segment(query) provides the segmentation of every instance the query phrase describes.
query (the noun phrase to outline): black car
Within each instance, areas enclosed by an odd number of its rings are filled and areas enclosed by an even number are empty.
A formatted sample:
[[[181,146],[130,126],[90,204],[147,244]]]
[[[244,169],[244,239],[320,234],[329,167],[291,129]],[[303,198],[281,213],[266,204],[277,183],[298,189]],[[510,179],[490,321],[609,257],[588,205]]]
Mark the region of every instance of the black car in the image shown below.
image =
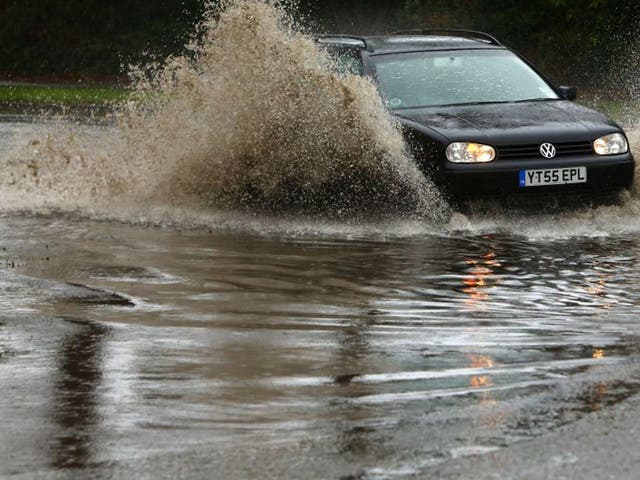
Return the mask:
[[[435,30],[431,29],[398,33],[381,37],[360,37],[341,35],[327,35],[316,38],[335,57],[339,68],[374,79],[388,107],[402,125],[407,141],[421,169],[428,175],[454,200],[488,198],[525,200],[554,198],[562,203],[577,199],[598,203],[616,198],[633,184],[635,164],[625,133],[620,126],[600,113],[575,103],[576,87],[556,87],[525,59],[485,33],[465,30]]]

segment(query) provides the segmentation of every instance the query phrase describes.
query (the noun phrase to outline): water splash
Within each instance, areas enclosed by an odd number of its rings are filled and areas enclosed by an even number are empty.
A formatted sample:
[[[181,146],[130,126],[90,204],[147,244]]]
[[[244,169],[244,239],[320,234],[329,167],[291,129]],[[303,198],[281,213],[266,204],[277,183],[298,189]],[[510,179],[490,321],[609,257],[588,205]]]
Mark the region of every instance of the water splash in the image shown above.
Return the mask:
[[[185,55],[169,58],[163,65],[132,70],[136,96],[117,116],[117,126],[109,130],[60,125],[28,143],[5,159],[4,196],[12,195],[11,206],[4,209],[36,211],[47,208],[102,217],[114,215],[114,209],[137,217],[158,209],[187,211],[225,208],[275,212],[289,211],[318,213],[330,217],[358,216],[363,212],[376,215],[401,214],[429,220],[446,219],[446,208],[437,190],[421,174],[408,155],[398,126],[386,111],[372,82],[356,76],[339,77],[331,71],[331,61],[312,39],[300,33],[285,9],[257,0],[238,0],[206,15]]]
[[[338,234],[353,236],[421,236],[434,233],[475,235],[498,231],[535,238],[611,235],[640,232],[640,188],[636,187],[621,207],[606,207],[559,214],[515,215],[507,211],[471,216],[451,215],[436,190],[417,169],[408,155],[397,125],[384,108],[373,84],[357,76],[338,77],[331,72],[331,61],[308,36],[301,34],[292,17],[279,7],[256,0],[238,0],[206,15],[185,55],[169,58],[162,64],[133,69],[135,98],[118,112],[114,126],[99,128],[63,123],[41,127],[9,155],[0,155],[0,190],[3,200],[0,212],[72,212],[84,217],[139,223],[151,223],[301,234]],[[631,114],[626,116],[626,128],[636,158],[640,158],[640,128]],[[362,222],[361,213],[387,217],[384,222]]]

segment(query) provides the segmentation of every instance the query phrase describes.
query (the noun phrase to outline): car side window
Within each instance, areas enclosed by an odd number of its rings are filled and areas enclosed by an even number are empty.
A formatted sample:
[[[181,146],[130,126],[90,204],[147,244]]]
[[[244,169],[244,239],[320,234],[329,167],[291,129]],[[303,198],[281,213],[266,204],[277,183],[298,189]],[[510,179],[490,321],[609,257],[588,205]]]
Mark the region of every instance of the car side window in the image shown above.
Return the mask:
[[[360,76],[364,75],[364,68],[359,51],[352,49],[329,47],[328,51],[334,62],[334,71],[340,76],[355,75]]]

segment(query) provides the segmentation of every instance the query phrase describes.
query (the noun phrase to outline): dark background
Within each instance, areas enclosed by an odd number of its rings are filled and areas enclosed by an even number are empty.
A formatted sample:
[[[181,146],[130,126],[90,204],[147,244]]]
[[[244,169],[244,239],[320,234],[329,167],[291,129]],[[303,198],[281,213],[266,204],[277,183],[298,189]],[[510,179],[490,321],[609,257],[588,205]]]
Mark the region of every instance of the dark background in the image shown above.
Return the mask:
[[[311,31],[374,34],[424,26],[473,28],[489,32],[530,59],[556,82],[622,90],[629,76],[638,76],[640,51],[636,35],[640,21],[640,7],[635,0],[474,0],[328,0],[324,1],[298,0],[297,8],[306,27]],[[179,51],[204,11],[202,0],[159,0],[146,2],[130,0],[0,0],[0,78],[73,79],[113,80],[122,77],[126,64],[143,62]]]

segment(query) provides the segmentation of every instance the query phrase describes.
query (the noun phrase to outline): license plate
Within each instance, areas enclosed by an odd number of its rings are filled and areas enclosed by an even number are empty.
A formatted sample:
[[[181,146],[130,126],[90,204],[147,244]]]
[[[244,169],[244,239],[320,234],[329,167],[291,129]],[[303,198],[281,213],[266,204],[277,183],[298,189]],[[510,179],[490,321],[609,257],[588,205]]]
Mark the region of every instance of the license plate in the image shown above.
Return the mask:
[[[587,167],[569,167],[567,168],[546,169],[532,170],[521,170],[519,173],[519,187],[547,186],[583,183],[587,182]]]

